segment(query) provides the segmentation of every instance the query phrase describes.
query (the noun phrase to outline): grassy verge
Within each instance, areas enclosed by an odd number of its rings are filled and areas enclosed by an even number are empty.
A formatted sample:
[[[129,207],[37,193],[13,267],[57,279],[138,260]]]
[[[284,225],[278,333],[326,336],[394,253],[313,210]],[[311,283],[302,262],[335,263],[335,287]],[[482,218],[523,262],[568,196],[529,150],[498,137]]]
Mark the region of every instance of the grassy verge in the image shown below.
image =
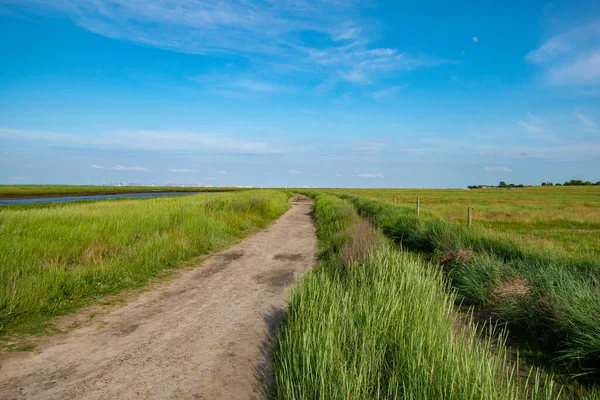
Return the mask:
[[[597,381],[600,367],[600,297],[597,292],[600,285],[600,263],[594,260],[572,259],[545,251],[536,251],[523,246],[516,241],[505,240],[475,229],[468,229],[450,222],[433,218],[418,219],[413,210],[359,197],[348,197],[357,209],[383,230],[386,236],[408,249],[432,255],[434,260],[442,264],[458,294],[458,300],[463,303],[482,306],[488,315],[508,325],[512,337],[537,361],[546,362],[564,372],[578,375],[584,380]]]
[[[178,265],[185,260],[229,245],[280,216],[287,208],[288,195],[280,191],[253,191],[247,192],[137,200],[108,201],[29,209],[0,210],[0,334],[30,326],[39,326],[39,322],[49,317],[69,312],[100,296],[117,292],[122,289],[140,286],[161,271]]]
[[[279,329],[273,367],[274,375],[273,397],[289,399],[368,399],[391,398],[428,399],[494,399],[553,398],[557,396],[551,380],[541,381],[536,374],[529,379],[520,378],[515,365],[511,365],[504,356],[502,343],[492,343],[490,339],[482,339],[472,323],[459,323],[453,304],[455,300],[438,270],[409,254],[395,252],[373,227],[362,220],[348,202],[328,195],[315,194],[315,214],[320,252],[319,262],[315,270],[307,275],[296,288],[288,308],[288,316]]]

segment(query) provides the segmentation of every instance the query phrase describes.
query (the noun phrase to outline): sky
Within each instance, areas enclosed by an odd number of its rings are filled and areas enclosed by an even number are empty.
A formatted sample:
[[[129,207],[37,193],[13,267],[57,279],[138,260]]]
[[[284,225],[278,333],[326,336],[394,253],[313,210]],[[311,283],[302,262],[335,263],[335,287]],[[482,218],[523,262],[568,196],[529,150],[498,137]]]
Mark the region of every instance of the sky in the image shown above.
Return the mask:
[[[221,0],[0,0],[0,184],[92,184],[127,183],[342,187],[464,187],[475,184],[562,182],[573,179],[600,181],[600,1],[487,1]]]

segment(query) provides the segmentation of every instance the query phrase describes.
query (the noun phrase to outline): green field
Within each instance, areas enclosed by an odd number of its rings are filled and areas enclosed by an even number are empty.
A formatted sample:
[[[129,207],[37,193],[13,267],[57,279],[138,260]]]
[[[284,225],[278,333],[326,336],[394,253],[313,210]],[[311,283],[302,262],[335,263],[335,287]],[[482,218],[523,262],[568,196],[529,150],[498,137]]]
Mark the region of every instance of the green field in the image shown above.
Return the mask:
[[[531,187],[515,189],[486,189],[464,190],[422,189],[348,189],[326,190],[332,193],[354,195],[393,204],[396,197],[398,206],[416,210],[416,198],[421,198],[421,214],[426,219],[445,219],[464,225],[467,221],[467,207],[473,207],[473,226],[508,240],[516,240],[530,247],[549,251],[571,257],[578,257],[599,260],[600,256],[600,186],[569,187],[554,187]]]
[[[38,326],[40,321],[75,309],[95,298],[147,283],[149,278],[190,258],[228,246],[280,216],[287,208],[287,194],[281,191],[253,191],[240,193],[229,193],[137,200],[103,201],[84,203],[0,209],[0,334],[12,329]]]
[[[207,188],[191,187],[169,186],[152,187],[148,186],[108,186],[76,185],[0,185],[0,199],[20,198],[31,197],[46,197],[57,196],[80,195],[111,194],[136,193],[161,192],[218,192],[240,190],[235,188]]]

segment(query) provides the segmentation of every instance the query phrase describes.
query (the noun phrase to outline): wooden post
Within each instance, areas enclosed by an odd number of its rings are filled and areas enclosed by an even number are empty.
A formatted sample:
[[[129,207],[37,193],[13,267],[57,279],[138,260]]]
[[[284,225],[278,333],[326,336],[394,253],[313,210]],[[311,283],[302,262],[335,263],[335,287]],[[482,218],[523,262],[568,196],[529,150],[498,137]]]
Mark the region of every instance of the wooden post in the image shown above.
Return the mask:
[[[417,198],[417,216],[420,216],[420,203],[421,199],[419,198]]]
[[[473,211],[472,207],[468,207],[468,227],[470,228],[472,224],[472,211]]]
[[[377,200],[379,203],[380,199],[380,195],[378,195],[378,200]]]
[[[394,206],[398,205],[397,204],[397,196],[394,196]]]

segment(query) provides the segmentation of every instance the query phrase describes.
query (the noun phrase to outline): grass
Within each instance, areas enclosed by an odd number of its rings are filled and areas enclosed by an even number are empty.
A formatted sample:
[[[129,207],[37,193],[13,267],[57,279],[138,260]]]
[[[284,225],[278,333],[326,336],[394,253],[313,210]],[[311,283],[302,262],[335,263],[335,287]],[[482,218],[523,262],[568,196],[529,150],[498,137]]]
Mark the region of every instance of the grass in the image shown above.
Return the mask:
[[[159,192],[218,192],[240,190],[233,188],[207,188],[167,186],[159,187],[131,186],[114,186],[72,185],[0,185],[0,199],[7,198],[29,197],[42,196],[50,196],[55,195],[59,196],[74,195],[111,194],[134,193]]]
[[[490,316],[509,327],[512,338],[534,356],[536,361],[542,361],[565,372],[582,376],[592,381],[596,381],[600,372],[600,297],[597,292],[600,285],[600,262],[591,258],[567,257],[560,253],[530,247],[482,229],[469,229],[446,220],[432,217],[417,218],[413,209],[371,200],[363,197],[348,197],[362,215],[366,216],[390,238],[407,249],[427,254],[435,261],[440,262],[457,293],[459,302],[479,306]]]
[[[66,313],[86,304],[92,299],[117,292],[122,289],[140,286],[162,271],[180,265],[182,261],[228,246],[280,216],[287,208],[288,195],[280,191],[250,191],[244,192],[138,200],[109,201],[17,209],[0,209],[0,333],[7,333],[22,328],[36,326],[49,317]]]
[[[390,398],[425,399],[556,399],[560,394],[551,379],[542,379],[535,372],[528,378],[519,377],[518,366],[507,362],[501,342],[493,343],[490,335],[481,335],[471,322],[459,323],[454,306],[455,299],[439,270],[406,253],[394,251],[372,226],[364,224],[349,202],[323,194],[314,194],[316,207],[315,215],[319,242],[319,262],[315,270],[307,275],[296,288],[289,305],[287,318],[279,329],[273,365],[274,375],[273,397],[289,399],[367,399]],[[362,241],[364,250],[349,249],[349,243],[366,235],[372,239]]]
[[[586,187],[534,187],[518,189],[487,189],[465,190],[421,189],[349,189],[327,190],[327,192],[352,195],[393,204],[395,196],[398,205],[411,210],[415,209],[416,198],[421,198],[421,206],[422,216],[426,219],[444,219],[462,225],[466,225],[467,207],[473,207],[474,226],[507,240],[518,240],[530,248],[543,249],[562,256],[584,258],[595,260],[600,259],[600,189],[597,185]]]

